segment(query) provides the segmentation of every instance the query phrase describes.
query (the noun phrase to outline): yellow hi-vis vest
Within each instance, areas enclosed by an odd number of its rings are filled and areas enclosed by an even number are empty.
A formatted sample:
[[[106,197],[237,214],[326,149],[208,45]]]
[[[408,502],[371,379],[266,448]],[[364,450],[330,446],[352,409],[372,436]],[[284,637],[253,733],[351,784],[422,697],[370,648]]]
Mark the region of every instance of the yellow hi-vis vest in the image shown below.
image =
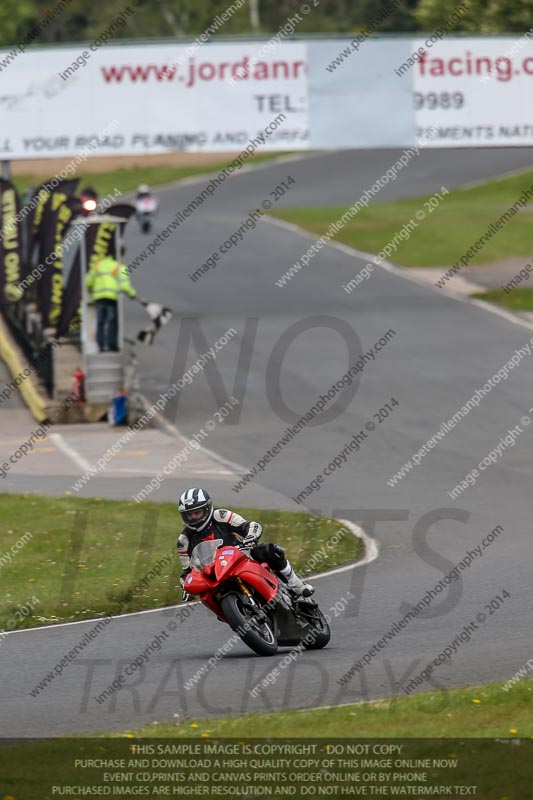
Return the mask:
[[[137,294],[130,282],[128,274],[125,265],[120,263],[112,256],[107,256],[92,266],[87,274],[85,280],[86,286],[91,292],[94,300],[106,299],[117,300],[120,292],[123,292],[133,298]]]

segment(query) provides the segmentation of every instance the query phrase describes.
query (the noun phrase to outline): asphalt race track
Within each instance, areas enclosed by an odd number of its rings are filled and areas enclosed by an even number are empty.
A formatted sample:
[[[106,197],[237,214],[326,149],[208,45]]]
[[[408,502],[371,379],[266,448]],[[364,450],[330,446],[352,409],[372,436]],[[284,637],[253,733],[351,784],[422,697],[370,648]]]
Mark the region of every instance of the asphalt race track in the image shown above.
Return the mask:
[[[356,433],[366,431],[359,448],[305,500],[305,506],[359,523],[379,544],[380,556],[370,564],[317,579],[317,597],[332,618],[333,638],[327,650],[305,654],[281,668],[278,681],[254,698],[249,691],[285,658],[260,659],[239,644],[189,690],[185,685],[232,633],[198,606],[190,606],[180,622],[175,609],[126,616],[113,621],[62,674],[34,698],[28,693],[95,622],[13,633],[2,642],[2,736],[41,736],[83,731],[128,730],[146,722],[294,707],[340,704],[404,692],[402,688],[471,624],[451,660],[447,658],[420,689],[443,688],[509,677],[530,658],[531,560],[531,430],[521,420],[533,407],[533,350],[393,488],[386,481],[533,336],[526,326],[380,268],[349,294],[341,288],[367,264],[364,258],[327,246],[281,289],[274,282],[304,254],[315,238],[263,220],[195,283],[189,277],[289,175],[296,181],[275,206],[350,206],[396,159],[400,151],[317,154],[243,173],[232,178],[178,228],[131,277],[139,293],[173,306],[177,317],[141,355],[143,388],[152,402],[204,351],[199,339],[185,351],[184,329],[204,338],[209,347],[232,326],[238,333],[217,355],[215,372],[200,374],[164,412],[186,438],[197,433],[231,394],[239,400],[239,416],[210,430],[205,446],[231,463],[230,475],[207,475],[202,481],[221,505],[280,504],[296,509],[294,498],[337,456]],[[431,192],[530,166],[531,149],[425,151],[378,195],[377,202]],[[242,492],[232,492],[240,467],[250,469],[281,437],[288,424],[302,415],[391,329],[395,333],[366,364],[358,382],[328,403],[328,410],[343,397],[345,408],[324,423],[303,429]],[[416,603],[498,525],[504,529],[431,604],[342,686],[338,681],[407,611],[406,603]],[[174,620],[178,624],[149,662],[109,699],[99,704],[95,698]],[[455,500],[448,493],[518,424],[523,429],[513,445]],[[162,190],[158,231],[201,190],[203,182]],[[88,494],[129,497],[128,478],[96,478]],[[167,480],[156,498],[174,498],[190,479],[185,465],[174,481]],[[153,238],[141,235],[132,221],[127,236],[130,262]],[[43,491],[64,493],[68,472],[43,477]],[[147,322],[139,306],[129,306],[128,328],[132,333]],[[33,486],[30,477],[10,475],[9,491],[23,491]],[[488,605],[505,591],[504,602]],[[391,408],[387,417],[379,412],[388,403]]]

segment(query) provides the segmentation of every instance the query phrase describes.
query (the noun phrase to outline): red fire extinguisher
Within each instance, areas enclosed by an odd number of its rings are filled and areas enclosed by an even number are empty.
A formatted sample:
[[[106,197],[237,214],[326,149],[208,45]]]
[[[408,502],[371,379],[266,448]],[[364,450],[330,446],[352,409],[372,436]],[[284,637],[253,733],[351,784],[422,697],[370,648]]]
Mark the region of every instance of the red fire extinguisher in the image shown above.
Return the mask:
[[[85,394],[85,386],[84,384],[85,376],[82,370],[79,367],[73,374],[74,381],[73,386],[72,394],[74,398],[77,403],[83,403],[86,401]]]

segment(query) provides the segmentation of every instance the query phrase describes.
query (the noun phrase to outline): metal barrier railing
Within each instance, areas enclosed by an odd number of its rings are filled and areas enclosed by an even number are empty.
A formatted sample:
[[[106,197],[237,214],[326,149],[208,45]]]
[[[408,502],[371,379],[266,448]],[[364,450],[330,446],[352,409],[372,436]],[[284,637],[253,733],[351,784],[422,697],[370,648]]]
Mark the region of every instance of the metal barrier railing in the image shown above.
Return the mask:
[[[16,344],[20,349],[31,366],[42,381],[50,397],[54,397],[55,388],[54,367],[55,361],[54,356],[55,352],[54,341],[44,333],[37,316],[26,307],[22,305],[12,305],[4,304],[2,308],[3,317]]]

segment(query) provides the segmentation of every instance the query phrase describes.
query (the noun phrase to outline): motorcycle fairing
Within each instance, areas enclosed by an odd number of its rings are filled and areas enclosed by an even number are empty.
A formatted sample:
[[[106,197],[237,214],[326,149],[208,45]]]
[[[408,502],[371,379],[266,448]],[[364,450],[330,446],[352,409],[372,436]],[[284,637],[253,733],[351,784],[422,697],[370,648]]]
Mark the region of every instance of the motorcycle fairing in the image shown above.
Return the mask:
[[[276,610],[274,617],[275,634],[280,646],[295,646],[301,643],[302,639],[311,629],[308,623],[299,622],[295,617],[291,601],[285,597],[285,591],[280,587],[278,591]]]
[[[202,571],[194,567],[185,582],[185,590],[200,597],[201,602],[221,620],[228,623],[220,604],[221,598],[233,591],[242,593],[240,582],[256,593],[273,606],[273,613],[269,615],[274,627],[275,634],[280,646],[297,646],[312,628],[308,623],[294,616],[294,603],[287,589],[269,569],[267,564],[261,564],[250,558],[237,548],[232,546],[221,546],[216,552],[214,562]],[[218,585],[217,591],[213,592],[214,585]]]
[[[231,577],[239,576],[247,584],[258,592],[267,602],[275,597],[278,587],[278,578],[264,566],[250,558],[235,547],[227,546],[217,552],[215,560],[215,574],[217,582],[221,583]]]

